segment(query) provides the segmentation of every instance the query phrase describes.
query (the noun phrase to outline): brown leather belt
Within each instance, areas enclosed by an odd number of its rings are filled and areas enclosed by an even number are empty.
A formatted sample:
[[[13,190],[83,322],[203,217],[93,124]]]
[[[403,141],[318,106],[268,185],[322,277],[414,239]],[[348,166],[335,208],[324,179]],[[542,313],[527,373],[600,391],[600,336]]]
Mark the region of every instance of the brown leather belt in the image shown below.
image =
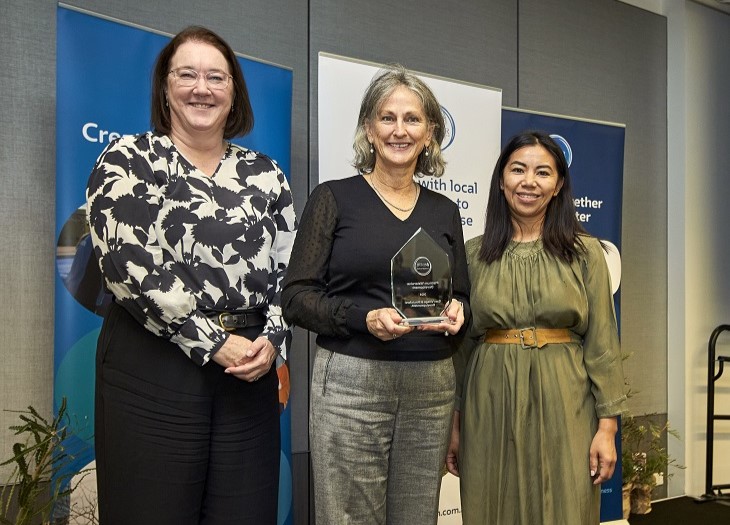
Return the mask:
[[[488,329],[483,340],[488,343],[507,344],[521,344],[523,348],[541,348],[549,343],[581,342],[581,338],[576,334],[568,329],[544,328],[538,328],[530,327],[521,329]]]
[[[266,325],[266,316],[262,310],[228,311],[203,310],[200,311],[205,315],[227,331],[233,331],[239,329]]]

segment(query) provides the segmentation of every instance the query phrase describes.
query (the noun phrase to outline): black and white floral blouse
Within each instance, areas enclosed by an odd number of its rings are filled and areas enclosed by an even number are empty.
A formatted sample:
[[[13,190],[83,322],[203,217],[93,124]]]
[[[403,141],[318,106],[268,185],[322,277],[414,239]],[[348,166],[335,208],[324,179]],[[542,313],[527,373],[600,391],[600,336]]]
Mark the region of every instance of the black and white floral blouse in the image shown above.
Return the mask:
[[[87,187],[87,210],[95,252],[108,288],[118,301],[148,330],[175,343],[197,364],[204,365],[227,339],[228,333],[201,313],[201,309],[229,310],[263,308],[268,318],[263,333],[285,358],[292,334],[281,314],[280,293],[295,233],[295,213],[287,180],[277,165],[264,155],[230,143],[213,177],[207,176],[186,160],[167,136],[149,132],[141,135],[122,137],[111,143],[98,159]]]

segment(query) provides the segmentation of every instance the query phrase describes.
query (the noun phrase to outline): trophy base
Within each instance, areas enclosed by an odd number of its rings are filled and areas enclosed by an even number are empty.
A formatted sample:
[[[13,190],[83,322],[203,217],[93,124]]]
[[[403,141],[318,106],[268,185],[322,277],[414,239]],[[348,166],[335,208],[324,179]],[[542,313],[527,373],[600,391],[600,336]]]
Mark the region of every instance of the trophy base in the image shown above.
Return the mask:
[[[430,324],[439,324],[443,322],[448,322],[450,318],[443,316],[439,317],[425,317],[409,318],[402,320],[399,324],[403,326],[416,326]]]

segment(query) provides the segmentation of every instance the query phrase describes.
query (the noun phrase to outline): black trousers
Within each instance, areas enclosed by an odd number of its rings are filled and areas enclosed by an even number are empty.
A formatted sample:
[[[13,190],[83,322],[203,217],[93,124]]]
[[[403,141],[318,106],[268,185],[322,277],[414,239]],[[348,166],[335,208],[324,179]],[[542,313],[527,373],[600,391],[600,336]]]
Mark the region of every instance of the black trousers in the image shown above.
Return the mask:
[[[212,361],[201,367],[194,364],[177,346],[150,333],[115,302],[105,318],[97,348],[95,433],[100,525],[206,525],[229,524],[276,525],[277,516],[280,446],[278,396],[278,381],[275,367],[257,382],[249,383],[224,373],[224,369]],[[259,327],[236,333],[251,338],[258,336]]]

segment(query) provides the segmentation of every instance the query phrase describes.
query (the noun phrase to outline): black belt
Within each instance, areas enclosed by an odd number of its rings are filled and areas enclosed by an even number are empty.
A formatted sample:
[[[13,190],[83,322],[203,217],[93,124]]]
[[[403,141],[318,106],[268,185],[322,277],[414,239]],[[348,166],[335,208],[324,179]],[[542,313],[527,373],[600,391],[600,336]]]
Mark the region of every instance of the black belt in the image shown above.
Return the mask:
[[[223,311],[209,310],[200,310],[204,315],[215,322],[227,331],[231,331],[239,329],[266,325],[267,317],[262,310]]]

